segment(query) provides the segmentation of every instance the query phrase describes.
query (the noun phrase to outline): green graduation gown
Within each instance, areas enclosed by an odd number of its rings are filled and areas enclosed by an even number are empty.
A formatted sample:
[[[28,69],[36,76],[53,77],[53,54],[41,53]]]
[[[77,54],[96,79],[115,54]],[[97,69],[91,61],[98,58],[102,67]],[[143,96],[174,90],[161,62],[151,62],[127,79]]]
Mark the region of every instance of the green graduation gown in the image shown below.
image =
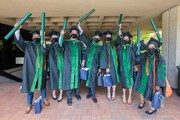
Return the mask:
[[[27,93],[34,92],[34,89],[37,88],[39,89],[37,90],[41,90],[46,88],[46,70],[44,62],[44,55],[41,50],[41,45],[34,42],[28,41],[23,40],[22,36],[19,37],[19,40],[17,40],[16,36],[14,36],[14,40],[17,46],[23,51],[25,55],[24,56],[23,73],[22,90],[21,90],[23,93]]]
[[[64,54],[64,60],[63,77],[62,86],[63,90],[78,89],[80,86],[79,73],[80,69],[81,65],[80,67],[83,57],[84,57],[84,53],[86,49],[86,46],[82,41],[78,40],[65,40],[63,44]]]
[[[125,88],[130,89],[131,85],[132,87],[134,82],[133,80],[133,76],[134,60],[134,54],[133,50],[132,45],[128,44],[126,45],[121,45],[117,47],[118,60],[119,68],[120,77],[122,88]]]
[[[152,100],[153,92],[154,89],[153,80],[155,76],[155,86],[160,86],[162,89],[162,93],[165,97],[166,80],[166,64],[164,59],[160,54],[159,60],[156,59],[156,62],[155,67],[157,68],[154,68],[154,55],[147,57],[147,53],[143,53],[145,54],[141,54],[140,59],[140,67],[137,76],[134,86],[134,90],[138,92],[144,96],[144,98],[150,101]],[[155,69],[155,75],[154,77],[153,71]],[[148,62],[147,62],[148,57],[149,58]]]
[[[98,42],[100,43],[96,43],[95,41],[88,39],[84,33],[82,33],[80,37],[80,40],[84,42],[86,44],[87,48],[84,56],[86,63],[86,67],[89,68],[89,73],[88,80],[86,82],[86,86],[90,88],[95,89],[97,76],[98,70],[100,67],[100,56],[102,48],[102,43]]]
[[[104,42],[102,49],[100,59],[100,67],[101,69],[105,69],[110,68],[110,73],[112,80],[112,85],[116,85],[121,82],[120,81],[120,80],[118,72],[118,65],[117,56],[116,49],[110,42],[106,42],[105,44]]]
[[[51,43],[53,44],[48,44],[47,43],[46,48],[42,47],[42,51],[47,54],[48,58],[49,72],[49,81],[47,82],[49,82],[48,86],[49,84],[49,89],[52,90],[62,89],[62,80],[63,70],[64,60],[62,48],[61,49],[58,43]]]

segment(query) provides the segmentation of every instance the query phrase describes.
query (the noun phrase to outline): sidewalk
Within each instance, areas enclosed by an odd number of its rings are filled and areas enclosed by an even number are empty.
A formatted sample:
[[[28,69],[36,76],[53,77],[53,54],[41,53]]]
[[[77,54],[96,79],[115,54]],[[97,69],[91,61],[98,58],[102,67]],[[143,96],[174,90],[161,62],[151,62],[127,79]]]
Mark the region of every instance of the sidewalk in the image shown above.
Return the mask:
[[[81,93],[82,99],[80,102],[75,99],[75,97],[73,97],[73,105],[69,107],[66,103],[66,96],[64,93],[64,98],[62,102],[58,103],[56,102],[58,101],[53,101],[51,97],[50,91],[48,91],[48,93],[47,97],[51,104],[49,107],[43,106],[42,114],[37,114],[39,115],[34,114],[34,109],[28,114],[24,113],[26,106],[26,94],[24,94],[20,93],[20,89],[21,83],[0,83],[0,120],[180,120],[180,97],[174,94],[169,98],[168,97],[165,101],[165,108],[158,110],[158,111],[156,115],[146,115],[145,112],[147,110],[147,106],[146,105],[144,109],[140,110],[137,107],[139,103],[139,99],[137,93],[133,93],[133,103],[130,105],[123,104],[121,100],[122,92],[118,86],[117,90],[116,99],[115,101],[108,101],[106,98],[106,89],[101,87],[97,87],[97,95],[98,103],[94,104],[91,99],[86,100],[86,91],[85,87],[81,87]],[[39,92],[36,92],[35,97],[36,99],[39,95]],[[84,84],[81,85],[84,86]]]

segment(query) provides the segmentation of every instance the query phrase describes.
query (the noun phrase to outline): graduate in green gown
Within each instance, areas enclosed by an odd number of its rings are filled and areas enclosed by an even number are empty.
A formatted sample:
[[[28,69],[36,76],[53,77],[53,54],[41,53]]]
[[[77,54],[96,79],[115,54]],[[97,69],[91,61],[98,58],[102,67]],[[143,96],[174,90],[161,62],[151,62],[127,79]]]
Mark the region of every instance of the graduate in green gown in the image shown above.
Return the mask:
[[[105,43],[103,45],[101,53],[100,62],[100,68],[106,71],[104,72],[109,74],[110,74],[110,75],[112,79],[112,87],[111,87],[107,87],[107,99],[110,100],[108,101],[115,100],[116,86],[116,85],[120,83],[120,81],[118,71],[118,66],[117,55],[115,45],[112,39],[112,32],[110,31],[106,31],[105,33],[104,31],[105,39]],[[111,89],[112,88],[112,96],[111,93]]]
[[[153,38],[151,38],[147,44],[147,47],[146,52],[140,55],[139,63],[140,63],[138,72],[136,80],[134,86],[134,90],[136,90],[140,95],[140,104],[138,108],[141,109],[144,107],[145,104],[144,97],[147,101],[148,99],[149,106],[149,110],[145,112],[148,114],[151,114],[156,113],[157,110],[156,109],[151,107],[151,104],[153,93],[158,90],[162,90],[162,95],[165,96],[166,80],[166,63],[163,57],[161,56],[159,47],[163,44],[157,40]]]
[[[96,103],[98,102],[95,94],[96,83],[97,75],[101,70],[99,69],[100,67],[100,55],[102,47],[102,43],[101,39],[102,33],[98,30],[95,31],[94,35],[92,40],[89,39],[85,34],[80,26],[80,24],[79,23],[78,27],[81,32],[80,31],[80,35],[79,39],[85,43],[87,47],[85,54],[84,61],[85,59],[85,63],[84,67],[89,68],[89,72],[87,81],[86,82],[86,86],[88,90],[88,93],[86,97],[88,100],[91,97],[94,103]]]
[[[85,61],[83,61],[84,53],[86,49],[86,46],[82,41],[78,40],[78,39],[80,32],[76,25],[74,26],[69,29],[70,33],[70,37],[71,36],[69,40],[65,40],[63,43],[64,59],[63,77],[62,86],[63,90],[66,90],[67,99],[67,103],[70,107],[72,104],[72,90],[75,90],[75,97],[78,99],[76,100],[81,100],[81,97],[79,92],[80,88],[80,85],[79,72],[82,64],[85,64]],[[64,32],[62,29],[61,34],[61,35],[65,33]]]
[[[26,115],[27,114],[31,111],[33,102],[34,92],[36,88],[40,91],[41,91],[42,100],[45,105],[48,106],[50,105],[46,98],[46,67],[45,56],[41,50],[40,38],[40,34],[39,31],[36,30],[31,32],[33,41],[25,41],[22,37],[20,33],[21,26],[15,33],[14,40],[16,44],[24,53],[23,73],[22,89],[21,90],[22,93],[27,93],[27,103],[28,105],[25,111]],[[13,26],[17,26],[19,24],[17,23]]]
[[[132,87],[134,83],[133,77],[134,63],[135,58],[133,48],[134,47],[131,43],[131,40],[133,37],[130,32],[127,32],[123,34],[120,34],[121,38],[122,44],[117,47],[118,63],[119,67],[120,79],[123,91],[123,97],[122,95],[123,101],[122,99],[123,103],[131,104],[132,100],[131,102]],[[128,101],[126,103],[126,89],[130,90],[129,91]]]
[[[63,93],[62,88],[62,82],[63,66],[64,59],[63,56],[63,52],[60,47],[58,42],[59,32],[55,31],[53,31],[50,33],[51,39],[51,44],[44,45],[46,46],[44,47],[43,48],[43,52],[47,54],[48,55],[49,67],[49,89],[52,90],[52,96],[53,100],[58,100],[56,101],[61,102],[63,98],[62,97]],[[58,99],[56,95],[56,94],[59,89],[59,94]]]

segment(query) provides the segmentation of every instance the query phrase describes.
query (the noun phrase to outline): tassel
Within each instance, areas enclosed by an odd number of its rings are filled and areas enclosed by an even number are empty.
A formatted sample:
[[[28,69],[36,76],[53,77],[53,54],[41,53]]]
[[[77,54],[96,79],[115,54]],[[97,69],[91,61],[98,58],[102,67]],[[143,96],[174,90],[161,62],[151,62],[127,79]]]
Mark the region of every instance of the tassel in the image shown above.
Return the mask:
[[[110,48],[109,47],[110,47],[108,43],[108,67],[109,69],[110,67]]]
[[[148,77],[149,73],[148,67],[149,63],[149,56],[146,61],[146,74]]]
[[[153,66],[153,88],[154,86],[153,93],[157,92],[156,91],[156,87],[155,89],[156,85],[156,57],[154,57]]]
[[[44,56],[44,70],[46,70],[46,59],[47,61],[45,54]]]

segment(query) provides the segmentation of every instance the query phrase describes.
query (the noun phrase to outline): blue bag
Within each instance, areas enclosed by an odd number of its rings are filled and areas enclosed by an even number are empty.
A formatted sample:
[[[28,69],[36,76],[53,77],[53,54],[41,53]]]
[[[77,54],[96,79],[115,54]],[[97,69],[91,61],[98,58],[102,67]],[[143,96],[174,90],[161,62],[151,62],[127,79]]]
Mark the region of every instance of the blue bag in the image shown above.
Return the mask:
[[[83,80],[87,81],[88,79],[89,68],[81,68],[80,71],[80,79]]]
[[[35,100],[34,103],[34,108],[35,114],[37,114],[41,113],[42,107],[42,97],[41,96]]]
[[[112,79],[110,75],[111,74],[105,74],[103,78],[104,86],[105,87],[111,87],[112,85]]]
[[[103,76],[104,75],[100,74],[98,76],[98,86],[103,86]]]
[[[160,91],[156,91],[156,92],[157,93],[153,94],[151,107],[152,107],[156,109],[162,108],[163,106],[163,102],[165,97],[162,95],[161,95]]]

